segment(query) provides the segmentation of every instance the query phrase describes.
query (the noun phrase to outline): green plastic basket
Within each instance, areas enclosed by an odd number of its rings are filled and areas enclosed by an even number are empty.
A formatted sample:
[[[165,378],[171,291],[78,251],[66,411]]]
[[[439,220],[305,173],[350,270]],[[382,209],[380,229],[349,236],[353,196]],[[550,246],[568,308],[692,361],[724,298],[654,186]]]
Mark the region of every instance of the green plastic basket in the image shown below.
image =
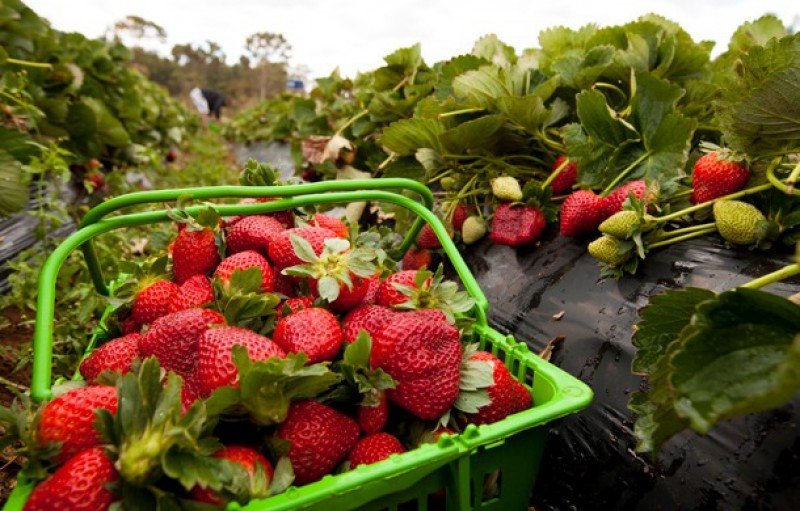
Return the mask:
[[[431,211],[433,196],[429,189],[417,182],[404,179],[375,179],[342,181],[275,187],[252,187],[230,186],[138,192],[105,201],[86,214],[78,230],[57,247],[43,266],[39,281],[37,316],[34,337],[34,355],[31,394],[34,399],[41,400],[51,397],[52,344],[56,277],[67,255],[80,246],[83,250],[88,268],[98,293],[108,295],[109,288],[100,269],[91,241],[94,237],[117,228],[171,221],[165,209],[104,217],[121,209],[141,204],[169,202],[185,196],[200,200],[243,197],[282,197],[277,201],[244,205],[217,205],[222,216],[257,214],[313,205],[365,201],[390,203],[407,208],[418,216],[398,250],[399,256],[408,249],[425,221],[431,226],[466,290],[474,299],[474,332],[482,348],[500,357],[517,379],[532,388],[534,407],[493,424],[480,426],[470,425],[459,435],[445,435],[435,442],[372,465],[362,465],[349,472],[327,476],[317,482],[301,487],[291,487],[284,493],[243,506],[232,504],[227,509],[268,510],[361,510],[378,511],[445,509],[449,511],[486,510],[523,510],[527,508],[545,444],[546,423],[585,408],[592,401],[592,392],[584,383],[530,352],[526,345],[491,328],[487,322],[487,299],[442,224]],[[33,485],[21,479],[3,510],[21,511]],[[392,190],[411,191],[420,197],[421,203]],[[488,480],[493,483],[491,493],[483,490]],[[187,207],[189,214],[196,214],[200,206]],[[90,351],[97,340],[96,334],[88,346]]]

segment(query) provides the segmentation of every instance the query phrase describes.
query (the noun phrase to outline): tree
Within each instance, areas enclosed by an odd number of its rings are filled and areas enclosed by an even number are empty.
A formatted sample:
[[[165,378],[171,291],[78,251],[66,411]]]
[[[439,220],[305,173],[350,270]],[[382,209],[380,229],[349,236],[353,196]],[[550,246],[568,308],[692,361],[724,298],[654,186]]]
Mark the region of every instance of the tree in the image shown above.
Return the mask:
[[[106,37],[115,41],[120,41],[126,38],[132,39],[138,42],[149,39],[154,39],[161,43],[166,43],[167,38],[167,34],[164,28],[154,22],[145,19],[139,16],[131,15],[123,19],[116,22],[106,30]]]
[[[245,48],[256,62],[259,69],[260,81],[260,92],[259,96],[263,99],[267,96],[267,83],[268,69],[273,66],[268,65],[276,63],[284,65],[284,75],[285,73],[285,65],[288,61],[291,55],[291,46],[282,34],[269,32],[259,32],[248,36],[245,42]]]

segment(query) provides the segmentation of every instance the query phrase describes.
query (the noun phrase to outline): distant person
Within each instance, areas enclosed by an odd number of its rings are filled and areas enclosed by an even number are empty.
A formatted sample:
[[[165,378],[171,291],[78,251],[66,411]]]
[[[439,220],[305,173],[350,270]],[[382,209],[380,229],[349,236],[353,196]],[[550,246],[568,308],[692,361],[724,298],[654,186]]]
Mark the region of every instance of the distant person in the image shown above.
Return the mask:
[[[228,98],[222,92],[212,89],[194,87],[190,92],[190,97],[196,108],[203,118],[204,124],[210,114],[219,121],[222,107],[229,105]]]

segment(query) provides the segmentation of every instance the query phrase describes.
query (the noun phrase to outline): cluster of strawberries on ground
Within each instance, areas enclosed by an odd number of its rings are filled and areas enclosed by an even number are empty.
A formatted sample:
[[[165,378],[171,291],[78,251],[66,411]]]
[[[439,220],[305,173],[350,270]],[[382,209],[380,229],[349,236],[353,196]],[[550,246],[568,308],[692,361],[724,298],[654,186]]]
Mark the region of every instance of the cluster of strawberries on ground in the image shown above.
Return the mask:
[[[168,252],[116,289],[119,306],[108,322],[108,329],[119,333],[95,349],[80,365],[80,373],[89,385],[67,391],[44,405],[36,422],[36,442],[57,447],[51,458],[57,470],[34,489],[25,509],[49,509],[70,500],[102,510],[121,498],[118,484],[153,484],[171,472],[164,466],[142,475],[142,430],[155,431],[155,427],[138,428],[139,441],[108,441],[114,434],[99,434],[95,409],[106,409],[109,424],[123,413],[123,378],[133,378],[147,363],[158,363],[162,383],[179,385],[177,412],[185,417],[208,403],[203,416],[226,417],[227,428],[235,417],[235,435],[219,433],[221,440],[208,458],[230,461],[246,474],[244,485],[240,478],[176,476],[181,484],[170,483],[181,498],[216,504],[267,496],[288,486],[310,484],[331,473],[377,462],[473,424],[489,424],[531,407],[531,393],[494,354],[479,350],[469,328],[473,299],[441,273],[428,271],[429,258],[417,262],[407,257],[401,267],[386,254],[397,236],[386,229],[361,231],[332,216],[285,211],[269,214],[221,218],[211,205],[194,218],[178,210],[178,233]],[[277,467],[292,474],[276,490]],[[150,438],[151,444],[167,448],[165,440]],[[166,454],[152,451],[150,458],[163,458]],[[249,199],[250,204],[270,199]]]

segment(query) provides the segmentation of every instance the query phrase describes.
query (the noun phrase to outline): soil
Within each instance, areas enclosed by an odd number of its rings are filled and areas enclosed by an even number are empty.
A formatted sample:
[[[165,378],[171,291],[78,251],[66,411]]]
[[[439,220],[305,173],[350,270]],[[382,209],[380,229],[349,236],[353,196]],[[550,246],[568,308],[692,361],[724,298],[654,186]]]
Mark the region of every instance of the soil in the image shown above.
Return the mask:
[[[0,329],[0,374],[0,406],[8,407],[12,402],[15,396],[12,388],[21,391],[27,390],[31,378],[30,365],[14,373],[20,353],[28,349],[33,333],[33,325],[26,323],[26,316],[19,309],[7,309],[1,313],[9,323]],[[16,484],[16,476],[24,463],[24,459],[16,454],[12,445],[0,452],[0,503],[5,502]],[[0,427],[0,437],[4,434],[4,430]]]

